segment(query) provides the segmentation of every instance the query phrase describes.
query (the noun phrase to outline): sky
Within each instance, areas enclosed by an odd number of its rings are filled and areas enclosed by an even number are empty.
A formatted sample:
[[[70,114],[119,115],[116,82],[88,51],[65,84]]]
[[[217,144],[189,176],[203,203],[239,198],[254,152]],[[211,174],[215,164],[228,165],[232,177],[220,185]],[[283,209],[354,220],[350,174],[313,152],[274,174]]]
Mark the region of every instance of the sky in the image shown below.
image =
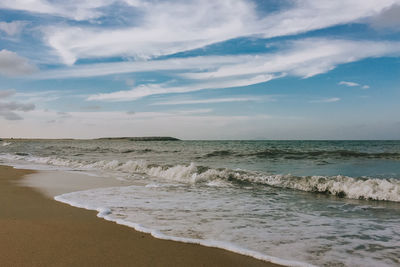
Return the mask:
[[[183,139],[368,139],[400,139],[400,0],[140,0],[1,0],[0,5],[0,137],[51,138],[85,138],[135,136],[172,136]]]

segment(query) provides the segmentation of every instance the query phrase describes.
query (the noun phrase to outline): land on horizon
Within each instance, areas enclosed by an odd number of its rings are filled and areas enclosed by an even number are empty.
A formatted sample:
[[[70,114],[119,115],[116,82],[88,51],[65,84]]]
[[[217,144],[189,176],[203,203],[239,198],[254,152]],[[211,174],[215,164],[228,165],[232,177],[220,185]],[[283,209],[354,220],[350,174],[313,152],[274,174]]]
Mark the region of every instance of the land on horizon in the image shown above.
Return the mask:
[[[138,141],[180,141],[180,139],[174,137],[154,136],[145,136],[143,137],[109,137],[93,138],[87,139],[67,138],[0,138],[0,141],[6,141],[17,140],[21,141],[26,140],[111,140],[109,141],[117,140]]]

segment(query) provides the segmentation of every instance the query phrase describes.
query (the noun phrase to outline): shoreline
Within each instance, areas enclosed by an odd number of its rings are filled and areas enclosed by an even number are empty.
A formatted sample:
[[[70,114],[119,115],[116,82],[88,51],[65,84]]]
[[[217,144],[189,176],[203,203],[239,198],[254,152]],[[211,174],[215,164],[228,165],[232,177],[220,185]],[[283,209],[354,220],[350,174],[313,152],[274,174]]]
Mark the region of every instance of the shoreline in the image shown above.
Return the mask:
[[[154,238],[149,234],[136,231],[132,228],[96,218],[97,212],[73,207],[51,199],[34,189],[19,183],[22,177],[36,172],[31,170],[21,170],[6,166],[0,165],[0,211],[0,247],[1,251],[0,260],[3,266],[66,266],[77,265],[92,266],[96,265],[109,266],[127,266],[133,264],[137,266],[282,266],[222,249],[202,246],[203,245],[185,243]]]

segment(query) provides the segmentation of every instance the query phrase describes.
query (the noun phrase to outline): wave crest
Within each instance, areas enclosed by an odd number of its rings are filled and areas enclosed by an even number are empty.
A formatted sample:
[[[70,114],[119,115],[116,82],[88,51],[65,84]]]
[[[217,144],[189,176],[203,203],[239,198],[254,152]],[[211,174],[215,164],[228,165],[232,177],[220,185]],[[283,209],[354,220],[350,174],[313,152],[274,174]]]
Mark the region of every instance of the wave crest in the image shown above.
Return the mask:
[[[125,173],[142,173],[150,176],[162,178],[170,181],[174,181],[184,183],[207,183],[218,180],[220,181],[238,183],[253,183],[282,188],[286,188],[310,192],[324,193],[342,197],[356,199],[379,200],[400,202],[400,180],[394,179],[357,178],[339,175],[335,176],[304,176],[282,175],[269,175],[265,173],[248,171],[234,170],[224,168],[218,169],[198,166],[194,163],[187,165],[154,165],[142,160],[134,161],[120,162],[116,160],[107,161],[85,162],[69,160],[51,157],[38,157],[19,155],[2,154],[0,158],[11,160],[22,160],[30,162],[55,166],[68,167],[76,169],[91,170],[119,171]]]

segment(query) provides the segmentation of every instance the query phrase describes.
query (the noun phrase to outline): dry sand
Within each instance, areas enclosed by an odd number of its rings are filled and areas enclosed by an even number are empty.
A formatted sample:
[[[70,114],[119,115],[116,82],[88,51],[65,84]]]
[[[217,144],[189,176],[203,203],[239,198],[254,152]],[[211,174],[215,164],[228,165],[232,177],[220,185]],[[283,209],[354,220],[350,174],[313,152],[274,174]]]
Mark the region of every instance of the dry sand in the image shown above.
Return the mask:
[[[204,247],[199,245],[156,239],[149,235],[138,232],[131,228],[96,218],[96,212],[76,208],[66,205],[45,197],[40,193],[29,187],[23,186],[17,181],[23,176],[34,172],[29,170],[17,170],[11,167],[0,166],[0,266],[7,266],[279,266],[220,249]]]

